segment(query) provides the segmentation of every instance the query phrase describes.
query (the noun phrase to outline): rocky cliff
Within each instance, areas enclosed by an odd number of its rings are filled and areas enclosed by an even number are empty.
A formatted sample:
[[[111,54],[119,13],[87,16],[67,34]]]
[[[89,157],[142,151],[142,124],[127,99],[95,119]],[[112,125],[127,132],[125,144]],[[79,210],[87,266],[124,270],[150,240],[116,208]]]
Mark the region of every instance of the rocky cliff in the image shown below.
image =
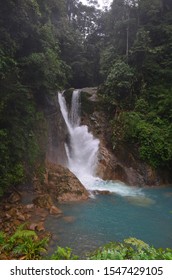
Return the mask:
[[[59,105],[57,96],[46,101],[45,108],[45,116],[47,123],[47,144],[45,148],[46,153],[45,162],[45,173],[44,180],[40,181],[39,176],[35,177],[34,185],[40,192],[42,194],[48,193],[50,196],[58,202],[73,201],[83,200],[87,199],[89,195],[87,191],[74,174],[73,175],[67,167],[67,157],[66,153],[65,144],[69,139],[68,130],[65,122],[62,116]]]
[[[46,159],[47,161],[65,166],[67,165],[67,158],[65,148],[65,143],[68,136],[68,131],[64,120],[61,114],[61,113],[58,101],[57,96],[55,97],[50,99],[46,101],[45,108],[45,114],[47,122],[47,140],[46,155]]]
[[[95,137],[99,138],[100,142],[99,153],[99,161],[97,171],[97,175],[106,180],[119,180],[129,185],[142,186],[153,186],[167,184],[170,182],[170,176],[164,171],[156,170],[151,167],[144,162],[140,160],[137,152],[131,144],[129,143],[126,145],[119,143],[118,146],[113,149],[111,143],[111,139],[112,135],[109,120],[102,102],[97,93],[97,88],[84,88],[82,90],[81,97],[82,123],[87,125],[94,135]]]

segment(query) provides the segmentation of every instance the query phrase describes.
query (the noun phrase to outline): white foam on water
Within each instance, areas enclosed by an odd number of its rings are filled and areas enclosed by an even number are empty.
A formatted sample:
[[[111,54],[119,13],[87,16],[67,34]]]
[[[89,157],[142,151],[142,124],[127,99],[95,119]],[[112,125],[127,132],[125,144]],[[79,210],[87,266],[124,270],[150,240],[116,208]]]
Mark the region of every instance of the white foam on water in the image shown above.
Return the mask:
[[[68,167],[76,176],[85,187],[91,192],[96,190],[101,191],[108,191],[123,196],[143,196],[143,191],[137,188],[128,186],[120,182],[109,181],[105,181],[95,175],[98,159],[99,144],[99,140],[94,137],[90,131],[89,133],[88,126],[80,124],[80,91],[75,89],[72,96],[71,109],[69,112],[68,110],[65,99],[62,93],[58,93],[58,99],[62,115],[65,121],[69,132],[70,138],[70,143],[66,143],[66,152],[68,159]]]

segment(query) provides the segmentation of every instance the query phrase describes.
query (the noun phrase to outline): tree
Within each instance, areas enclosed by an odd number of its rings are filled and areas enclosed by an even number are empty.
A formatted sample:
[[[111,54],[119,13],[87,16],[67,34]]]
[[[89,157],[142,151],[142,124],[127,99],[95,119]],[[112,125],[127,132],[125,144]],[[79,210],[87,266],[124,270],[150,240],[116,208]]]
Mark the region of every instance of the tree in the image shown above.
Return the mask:
[[[125,99],[130,96],[130,95],[132,92],[132,86],[134,74],[132,70],[127,64],[122,61],[118,60],[113,66],[108,76],[107,77],[106,84],[105,82],[106,89],[111,96],[114,96],[115,99],[120,102],[120,101]]]

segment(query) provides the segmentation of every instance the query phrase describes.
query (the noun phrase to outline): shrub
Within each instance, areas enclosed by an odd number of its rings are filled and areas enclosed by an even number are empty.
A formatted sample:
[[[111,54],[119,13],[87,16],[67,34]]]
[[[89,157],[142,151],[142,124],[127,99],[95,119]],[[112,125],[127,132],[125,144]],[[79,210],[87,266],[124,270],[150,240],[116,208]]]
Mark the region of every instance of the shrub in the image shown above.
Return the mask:
[[[166,248],[168,249],[163,249],[161,248],[157,249],[152,246],[150,246],[141,240],[134,238],[130,238],[126,239],[122,242],[112,242],[100,248],[94,252],[90,255],[89,259],[94,260],[172,260],[172,249]]]
[[[53,255],[49,258],[52,260],[77,260],[78,258],[78,256],[77,256],[72,253],[72,249],[68,247],[63,248],[58,246],[56,250]]]
[[[172,160],[172,144],[171,140],[172,132],[172,125],[165,121],[161,119],[152,113],[151,115],[148,113],[146,117],[138,112],[123,112],[120,116],[120,121],[118,125],[123,131],[123,139],[127,142],[133,143],[137,145],[140,154],[140,158],[144,160],[152,166],[156,168],[161,167],[170,167]],[[114,132],[113,139],[115,139],[115,135],[117,135],[118,128],[114,126]]]
[[[48,243],[48,238],[44,238],[40,240],[35,232],[31,230],[24,229],[24,224],[17,229],[13,235],[9,236],[2,232],[0,232],[0,259],[3,259],[4,255],[8,258],[11,259],[18,259],[35,260],[42,259],[42,254],[47,252],[46,251],[46,247]]]

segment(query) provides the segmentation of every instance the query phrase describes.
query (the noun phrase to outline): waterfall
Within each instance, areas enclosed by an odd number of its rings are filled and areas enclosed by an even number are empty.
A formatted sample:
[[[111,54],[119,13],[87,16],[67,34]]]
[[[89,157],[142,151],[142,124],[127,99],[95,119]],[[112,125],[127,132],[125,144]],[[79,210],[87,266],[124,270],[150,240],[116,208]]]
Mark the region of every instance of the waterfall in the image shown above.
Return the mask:
[[[91,191],[96,190],[101,190],[99,191],[108,190],[118,194],[122,196],[133,196],[142,195],[141,190],[133,187],[129,187],[122,183],[121,182],[105,181],[96,176],[96,168],[98,160],[99,140],[94,137],[91,132],[88,131],[88,127],[85,125],[81,125],[80,114],[81,109],[80,106],[80,90],[74,90],[72,95],[71,108],[72,109],[68,110],[65,99],[63,93],[58,93],[58,100],[60,107],[62,115],[66,123],[69,133],[69,141],[65,144],[66,152],[68,160],[68,167],[76,176],[87,189]]]
[[[86,187],[90,187],[90,181],[94,180],[95,176],[96,169],[97,163],[97,158],[99,146],[99,140],[93,137],[93,136],[88,130],[88,126],[80,124],[80,91],[75,89],[72,96],[71,109],[69,113],[68,111],[65,99],[63,94],[59,93],[58,98],[62,114],[68,128],[70,137],[70,143],[66,143],[66,151],[68,159],[68,167],[78,178]]]

